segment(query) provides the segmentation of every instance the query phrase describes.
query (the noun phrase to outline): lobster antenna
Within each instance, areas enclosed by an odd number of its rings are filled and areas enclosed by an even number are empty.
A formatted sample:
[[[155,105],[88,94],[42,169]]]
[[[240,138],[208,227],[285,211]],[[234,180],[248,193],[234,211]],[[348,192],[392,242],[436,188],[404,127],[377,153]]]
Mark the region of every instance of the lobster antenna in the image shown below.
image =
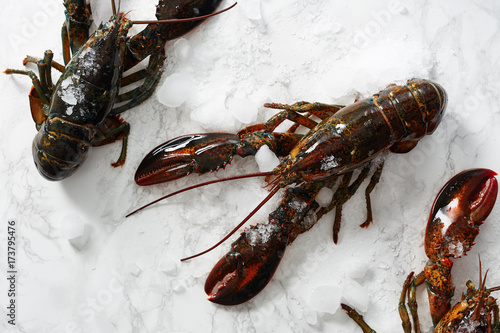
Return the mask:
[[[132,21],[133,24],[145,24],[164,23],[175,23],[186,22],[190,21],[203,20],[210,17],[218,15],[224,12],[229,10],[235,6],[236,6],[237,2],[234,3],[234,4],[227,8],[217,12],[201,16],[189,18],[179,19],[158,20],[154,21]]]
[[[225,178],[210,181],[198,184],[191,186],[185,188],[174,192],[159,198],[139,208],[130,213],[125,216],[126,218],[138,212],[143,209],[148,207],[160,201],[176,195],[190,190],[208,185],[232,180],[248,178],[255,177],[264,176],[268,176],[272,174],[271,172],[263,172],[261,173],[256,173]]]
[[[218,242],[214,245],[206,250],[194,255],[181,259],[181,261],[186,261],[194,258],[200,256],[209,252],[217,247],[225,241],[232,235],[242,226],[268,201],[277,193],[280,188],[280,187],[276,185],[276,186],[273,187],[271,191],[266,198],[261,201],[257,207],[252,210],[253,211],[229,233]]]

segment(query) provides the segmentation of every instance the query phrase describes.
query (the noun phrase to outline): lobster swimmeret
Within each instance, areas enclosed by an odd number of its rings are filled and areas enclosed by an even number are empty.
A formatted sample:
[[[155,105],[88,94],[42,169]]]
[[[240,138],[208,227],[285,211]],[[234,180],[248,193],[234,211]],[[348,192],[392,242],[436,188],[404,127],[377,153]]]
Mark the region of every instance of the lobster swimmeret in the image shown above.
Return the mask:
[[[32,115],[38,131],[33,143],[33,155],[35,163],[41,175],[50,180],[61,180],[73,174],[86,158],[89,147],[103,145],[123,138],[123,147],[119,158],[112,166],[121,166],[125,161],[127,140],[130,126],[119,118],[119,114],[139,104],[151,96],[159,81],[165,57],[164,45],[167,41],[178,37],[188,32],[215,10],[222,0],[160,0],[156,13],[158,20],[174,20],[167,23],[150,22],[144,30],[132,37],[127,37],[127,33],[134,23],[146,23],[128,20],[123,13],[117,13],[113,2],[114,14],[108,22],[101,24],[96,32],[89,38],[89,29],[92,21],[89,7],[84,0],[65,0],[66,18],[62,31],[63,43],[64,66],[52,60],[53,56],[52,51],[46,51],[43,59],[39,60],[28,56],[23,63],[33,62],[38,65],[39,79],[33,71],[7,69],[4,73],[28,75],[34,83],[29,96]],[[149,56],[148,67],[126,76],[122,78],[122,73],[135,66]],[[142,85],[125,93],[119,93],[120,87],[134,83],[143,80]],[[52,67],[63,73],[54,86],[51,79]],[[124,102],[119,107],[114,104]]]
[[[411,333],[412,327],[405,304],[407,297],[415,332],[420,332],[420,325],[417,312],[416,293],[416,287],[425,282],[427,288],[431,314],[435,332],[500,332],[499,309],[495,299],[489,293],[500,289],[500,287],[485,288],[486,275],[482,277],[481,268],[479,276],[479,286],[477,290],[471,280],[467,281],[467,291],[459,302],[451,308],[451,300],[455,288],[452,282],[451,273],[453,262],[450,258],[458,258],[470,250],[479,231],[479,227],[489,215],[496,201],[498,189],[498,184],[495,177],[496,173],[487,169],[471,169],[462,172],[453,177],[441,190],[434,201],[426,229],[425,246],[425,252],[429,259],[423,271],[415,277],[411,272],[404,284],[399,304],[399,310],[405,332]],[[365,333],[374,332],[355,310],[342,303],[343,308],[360,326]]]
[[[403,86],[392,85],[378,94],[345,107],[318,103],[299,102],[293,105],[271,104],[264,105],[281,111],[265,123],[250,126],[242,130],[238,134],[218,133],[187,135],[173,139],[153,149],[144,159],[137,170],[135,178],[138,185],[149,185],[176,179],[194,172],[201,173],[210,172],[226,166],[235,155],[243,156],[254,155],[261,146],[267,145],[274,153],[282,158],[280,163],[268,176],[266,180],[271,192],[266,201],[281,188],[285,188],[285,194],[279,207],[269,215],[269,223],[257,225],[247,230],[232,244],[231,249],[217,264],[208,277],[205,288],[210,300],[217,303],[229,305],[245,302],[262,290],[274,273],[287,247],[299,234],[308,230],[325,214],[336,208],[333,237],[336,243],[340,226],[342,206],[357,190],[362,182],[371,174],[370,182],[365,192],[368,216],[363,228],[372,222],[370,194],[380,177],[384,163],[378,157],[387,150],[397,153],[404,153],[413,149],[424,136],[432,134],[442,119],[446,106],[446,94],[441,86],[431,81],[413,79]],[[331,203],[321,208],[314,198],[323,187],[335,189]],[[286,133],[274,133],[275,128],[287,119],[295,123]],[[311,129],[304,135],[294,133],[300,125]],[[322,119],[319,123],[313,120],[312,116]]]

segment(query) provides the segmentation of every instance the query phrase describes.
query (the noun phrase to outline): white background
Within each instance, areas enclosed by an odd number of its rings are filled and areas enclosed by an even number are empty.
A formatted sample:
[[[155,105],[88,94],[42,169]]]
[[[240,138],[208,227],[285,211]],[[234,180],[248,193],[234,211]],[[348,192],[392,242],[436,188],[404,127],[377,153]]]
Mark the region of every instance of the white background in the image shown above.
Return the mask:
[[[423,244],[426,221],[435,195],[448,179],[465,168],[482,167],[500,171],[500,105],[500,38],[499,31],[500,5],[494,1],[414,1],[242,0],[233,10],[208,20],[183,39],[166,43],[168,58],[161,83],[172,83],[176,88],[163,87],[142,105],[122,114],[132,127],[126,164],[117,170],[109,165],[118,157],[121,143],[92,149],[86,162],[74,176],[61,182],[48,182],[37,173],[31,155],[31,144],[36,131],[30,115],[27,95],[32,84],[27,77],[0,75],[2,118],[0,125],[0,289],[2,330],[26,332],[355,332],[361,331],[338,307],[341,300],[361,309],[367,321],[379,332],[400,331],[397,303],[403,281],[410,270],[421,271],[426,261]],[[264,121],[275,112],[261,107],[266,102],[292,103],[301,100],[346,104],[358,97],[367,97],[392,83],[402,84],[413,76],[438,81],[448,92],[449,105],[442,123],[433,136],[427,137],[408,155],[388,155],[382,179],[373,193],[374,224],[367,229],[357,227],[366,218],[363,189],[345,205],[338,245],[332,244],[332,215],[325,216],[312,230],[300,236],[287,251],[271,283],[256,297],[242,306],[224,307],[208,302],[202,287],[210,269],[229,248],[230,241],[206,256],[181,264],[179,259],[204,249],[219,240],[267,195],[262,178],[215,185],[178,196],[125,220],[125,214],[163,194],[206,180],[259,171],[253,158],[235,159],[231,166],[215,175],[191,176],[169,184],[140,188],[133,181],[134,172],[145,154],[158,144],[182,134],[217,131],[237,132],[246,125]],[[61,61],[60,28],[64,18],[62,1],[6,0],[1,3],[0,68],[21,68],[25,55],[41,56],[50,48]],[[488,286],[500,285],[499,255],[500,215],[498,206],[484,225],[470,254],[455,261],[454,279],[459,297],[466,279],[478,280],[478,253],[489,271]],[[6,249],[7,219],[17,221],[17,326],[7,324]],[[122,10],[132,19],[153,18],[155,1],[122,1]],[[419,293],[419,308],[424,332],[432,330],[423,288]],[[110,17],[109,1],[102,0],[94,10],[96,23]],[[264,221],[280,200],[276,197],[251,222]],[[162,103],[183,103],[177,107],[165,107]],[[225,0],[220,9],[233,4]]]

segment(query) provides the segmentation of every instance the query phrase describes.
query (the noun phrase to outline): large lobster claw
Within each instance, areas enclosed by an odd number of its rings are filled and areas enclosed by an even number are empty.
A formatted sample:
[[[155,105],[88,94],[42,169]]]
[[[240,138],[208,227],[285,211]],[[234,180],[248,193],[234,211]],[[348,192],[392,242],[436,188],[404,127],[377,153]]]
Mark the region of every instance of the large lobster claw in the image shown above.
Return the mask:
[[[135,180],[138,185],[149,185],[156,184],[181,178],[195,171],[200,174],[216,170],[227,165],[236,153],[236,148],[240,140],[239,136],[235,134],[225,133],[211,133],[209,134],[194,134],[177,137],[162,144],[155,148],[149,153],[146,156],[140,164],[135,175]]]
[[[479,231],[479,227],[490,213],[496,201],[498,186],[494,171],[486,169],[470,169],[460,173],[448,181],[437,196],[434,202],[427,225],[425,240],[425,251],[429,260],[424,270],[431,314],[434,325],[437,325],[451,308],[451,299],[454,293],[454,286],[451,280],[451,270],[454,262],[449,257],[457,258],[465,254],[474,244],[474,240]]]
[[[266,133],[257,132],[245,134],[216,133],[184,135],[168,141],[152,150],[143,160],[136,171],[135,180],[138,185],[152,185],[177,179],[194,172],[201,174],[214,171],[225,167],[232,159],[236,155],[243,157],[255,155],[261,146],[266,145],[278,156],[286,156],[302,137],[302,135],[291,133]]]
[[[478,233],[478,228],[490,213],[496,201],[498,186],[494,171],[486,169],[469,169],[458,174],[448,181],[437,196],[433,205],[428,222],[425,243],[426,254],[431,261],[435,262],[444,257],[459,257],[467,252],[473,244],[475,238]]]
[[[205,284],[205,291],[210,301],[223,305],[234,305],[242,303],[252,298],[264,288],[271,279],[279,264],[288,243],[288,229],[271,222],[267,224],[258,224],[248,229],[232,244],[231,249],[215,266],[210,273]]]

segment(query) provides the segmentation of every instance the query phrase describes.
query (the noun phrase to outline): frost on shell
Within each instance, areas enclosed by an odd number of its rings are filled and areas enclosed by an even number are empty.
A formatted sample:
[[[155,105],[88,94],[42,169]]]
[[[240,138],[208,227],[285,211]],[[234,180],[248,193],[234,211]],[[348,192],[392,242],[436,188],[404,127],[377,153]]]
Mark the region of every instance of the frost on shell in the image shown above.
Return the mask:
[[[458,327],[457,332],[458,333],[473,333],[478,332],[479,327],[480,329],[481,324],[479,321],[473,320],[462,320],[460,324],[462,324]]]
[[[60,89],[58,92],[59,97],[66,103],[70,105],[75,105],[80,102],[83,101],[84,97],[82,93],[83,89],[79,89],[78,85],[74,85],[72,77],[70,76],[65,79],[61,82]]]
[[[98,63],[97,54],[95,50],[91,48],[86,48],[81,51],[79,59],[80,59],[78,68],[81,72],[81,73],[85,78],[85,76],[96,75],[98,70],[95,65]]]
[[[335,156],[328,156],[321,160],[321,170],[325,170],[326,171],[334,168],[338,166],[339,165],[336,159],[335,160]]]
[[[448,252],[456,258],[457,258],[463,255],[465,252],[464,246],[462,242],[458,240],[453,240],[449,243],[448,248]]]
[[[345,124],[337,124],[335,127],[336,130],[338,134],[342,133],[346,126]]]
[[[275,235],[279,231],[280,227],[278,225],[271,223],[265,224],[258,224],[254,227],[247,230],[246,232],[246,236],[248,240],[250,245],[254,247],[259,245],[268,243]]]

